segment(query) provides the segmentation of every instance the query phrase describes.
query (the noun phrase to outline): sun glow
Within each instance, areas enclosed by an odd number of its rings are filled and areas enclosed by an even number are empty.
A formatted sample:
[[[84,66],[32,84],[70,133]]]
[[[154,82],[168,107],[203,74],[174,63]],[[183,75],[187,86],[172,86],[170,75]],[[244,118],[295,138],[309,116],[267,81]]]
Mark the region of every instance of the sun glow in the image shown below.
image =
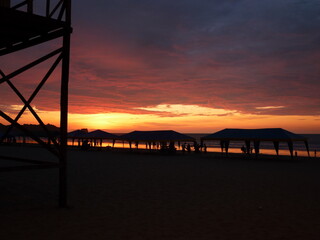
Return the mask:
[[[236,112],[229,113],[229,110],[224,113],[207,115],[198,113],[196,114],[181,114],[173,115],[167,113],[163,115],[152,113],[141,114],[119,113],[89,114],[70,114],[69,117],[70,129],[88,128],[89,129],[103,129],[112,132],[127,132],[135,130],[174,130],[187,133],[212,132],[227,128],[284,128],[299,133],[316,133],[320,132],[319,124],[320,120],[312,116],[284,116],[264,115],[244,114]]]
[[[69,131],[84,128],[91,130],[100,129],[115,133],[128,132],[135,130],[174,130],[186,133],[211,133],[226,128],[283,128],[298,133],[320,133],[320,117],[314,116],[284,115],[279,115],[245,114],[234,110],[216,109],[194,105],[178,105],[180,104],[166,105],[163,104],[158,106],[134,108],[139,112],[135,113],[124,113],[116,112],[93,114],[87,114],[69,113]],[[39,115],[45,124],[49,123],[58,126],[60,125],[60,111],[39,111]],[[30,112],[26,111],[19,121],[20,124],[39,124]],[[13,118],[17,115],[12,111],[9,115]],[[3,124],[9,124],[1,118],[0,122]]]

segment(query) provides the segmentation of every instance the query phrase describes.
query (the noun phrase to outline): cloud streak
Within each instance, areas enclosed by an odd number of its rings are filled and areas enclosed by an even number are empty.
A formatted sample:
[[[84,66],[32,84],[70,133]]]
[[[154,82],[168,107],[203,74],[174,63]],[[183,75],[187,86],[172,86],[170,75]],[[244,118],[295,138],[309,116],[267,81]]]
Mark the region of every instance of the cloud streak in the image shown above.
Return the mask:
[[[286,108],[270,110],[272,114],[319,114],[319,62],[320,48],[318,43],[320,22],[317,13],[320,8],[316,1],[233,1],[229,3],[222,1],[150,1],[140,1],[133,3],[129,1],[104,1],[99,8],[93,3],[87,12],[96,17],[85,23],[78,18],[82,28],[78,32],[75,24],[72,83],[71,91],[80,95],[112,102],[121,110],[136,109],[163,104],[193,104],[214,108],[220,108],[258,114],[257,106],[272,106],[285,105]],[[80,0],[79,7],[83,6]]]

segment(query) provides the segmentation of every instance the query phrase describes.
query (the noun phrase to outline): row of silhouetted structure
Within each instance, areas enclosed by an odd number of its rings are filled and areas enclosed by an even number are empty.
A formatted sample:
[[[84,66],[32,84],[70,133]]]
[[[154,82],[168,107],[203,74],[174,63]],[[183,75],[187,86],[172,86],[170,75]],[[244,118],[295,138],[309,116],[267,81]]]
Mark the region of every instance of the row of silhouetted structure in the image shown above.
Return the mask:
[[[229,145],[231,141],[242,141],[245,143],[248,154],[252,142],[253,143],[255,154],[259,154],[260,150],[260,142],[272,142],[278,156],[279,151],[279,142],[287,142],[289,150],[292,156],[293,154],[293,142],[297,141],[304,142],[309,155],[308,140],[302,136],[280,128],[267,128],[265,129],[225,129],[201,138],[201,145],[209,141],[220,141],[220,144],[222,151],[228,153]],[[151,148],[151,144],[158,143],[173,143],[177,142],[180,146],[180,142],[192,142],[196,143],[196,139],[187,135],[171,130],[163,131],[135,131],[119,136],[100,130],[89,132],[85,129],[69,132],[68,138],[81,140],[88,139],[93,139],[95,143],[98,139],[101,143],[103,139],[113,140],[113,146],[116,141],[125,141],[129,143],[130,147],[132,143],[138,144],[142,142]]]
[[[211,141],[219,141],[223,152],[228,153],[229,146],[231,141],[243,141],[249,154],[251,143],[253,143],[255,154],[259,154],[260,150],[260,142],[272,142],[274,146],[277,156],[279,152],[279,143],[284,142],[288,144],[289,151],[293,156],[293,142],[299,141],[304,143],[309,154],[308,140],[303,136],[290,132],[281,128],[266,128],[264,129],[225,129],[201,138],[201,145]],[[99,130],[88,132],[88,129],[80,129],[68,133],[68,138],[72,140],[73,144],[77,140],[79,145],[86,141],[90,140],[94,146],[99,145],[101,146],[103,140],[111,140],[114,146],[115,142],[118,141],[124,142],[125,141],[129,143],[130,149],[133,142],[136,146],[140,143],[146,143],[146,146],[150,146],[156,143],[162,144],[171,143],[178,143],[178,145],[183,142],[187,142],[196,143],[196,139],[187,135],[172,130],[150,131],[135,131],[125,134],[119,136],[105,131]],[[38,136],[41,137],[44,133],[38,125],[28,125],[29,130]],[[13,129],[7,137],[24,137],[23,133],[15,129]],[[52,125],[47,125],[54,136],[59,137],[59,128]],[[7,129],[5,125],[0,125],[0,138],[3,143],[2,137]]]

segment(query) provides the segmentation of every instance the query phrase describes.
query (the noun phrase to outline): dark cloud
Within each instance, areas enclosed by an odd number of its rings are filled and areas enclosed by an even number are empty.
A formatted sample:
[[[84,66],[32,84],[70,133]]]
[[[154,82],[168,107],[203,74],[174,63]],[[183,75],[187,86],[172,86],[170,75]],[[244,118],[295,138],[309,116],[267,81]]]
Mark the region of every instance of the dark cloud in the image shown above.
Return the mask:
[[[78,0],[73,2],[73,16],[72,57],[70,77],[70,111],[89,112],[91,107],[101,112],[106,111],[138,112],[135,107],[155,106],[161,104],[194,104],[215,108],[222,108],[247,113],[284,115],[288,114],[315,115],[320,114],[319,80],[320,72],[320,5],[318,0],[265,0],[261,1],[251,0],[160,0],[94,0],[90,1]],[[55,81],[45,90],[49,92],[47,101],[44,94],[41,98],[46,104],[50,102],[49,97],[54,97],[59,88]],[[277,109],[256,109],[264,106],[285,106]],[[8,95],[0,89],[2,96]],[[23,88],[32,88],[24,84]],[[19,63],[24,58],[18,58]],[[9,105],[13,102],[6,100]]]

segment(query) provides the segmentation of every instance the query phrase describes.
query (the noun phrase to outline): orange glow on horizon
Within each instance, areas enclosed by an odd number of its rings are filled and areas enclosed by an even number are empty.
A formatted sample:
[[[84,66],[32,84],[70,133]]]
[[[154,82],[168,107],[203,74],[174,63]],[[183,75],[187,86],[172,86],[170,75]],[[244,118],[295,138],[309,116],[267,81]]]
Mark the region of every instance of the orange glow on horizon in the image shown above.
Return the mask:
[[[320,120],[318,116],[280,115],[263,115],[245,114],[234,111],[219,109],[211,109],[203,107],[197,107],[194,105],[160,105],[153,108],[139,108],[150,111],[144,114],[120,113],[79,114],[69,113],[69,131],[84,128],[91,130],[100,129],[115,133],[124,132],[129,132],[135,130],[174,130],[186,133],[211,133],[226,128],[283,128],[296,133],[309,133],[313,134],[320,133]],[[39,115],[43,120],[45,124],[49,123],[54,125],[59,126],[59,117],[60,113],[57,111],[40,111]],[[32,115],[27,111],[19,121],[20,124],[37,124]],[[1,124],[9,124],[2,119]],[[13,113],[10,117],[14,118]]]

